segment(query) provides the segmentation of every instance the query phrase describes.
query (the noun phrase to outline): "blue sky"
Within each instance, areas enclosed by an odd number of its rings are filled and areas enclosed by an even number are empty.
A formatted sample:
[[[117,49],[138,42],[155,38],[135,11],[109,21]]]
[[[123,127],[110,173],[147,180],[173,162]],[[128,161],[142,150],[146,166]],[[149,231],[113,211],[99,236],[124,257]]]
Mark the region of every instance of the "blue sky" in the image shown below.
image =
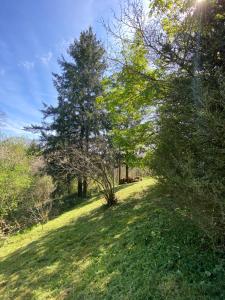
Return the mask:
[[[56,103],[57,95],[52,83],[52,77],[51,72],[59,72],[57,61],[61,54],[65,54],[65,50],[73,39],[79,37],[79,33],[90,25],[93,27],[99,38],[104,40],[105,34],[104,30],[99,22],[101,17],[109,19],[111,15],[111,8],[117,11],[118,5],[118,0],[1,0],[0,19],[0,110],[4,111],[6,115],[6,123],[3,129],[4,134],[8,136],[29,136],[29,134],[24,132],[21,128],[32,123],[38,124],[41,120],[41,114],[39,110],[42,108],[42,102],[50,104]]]

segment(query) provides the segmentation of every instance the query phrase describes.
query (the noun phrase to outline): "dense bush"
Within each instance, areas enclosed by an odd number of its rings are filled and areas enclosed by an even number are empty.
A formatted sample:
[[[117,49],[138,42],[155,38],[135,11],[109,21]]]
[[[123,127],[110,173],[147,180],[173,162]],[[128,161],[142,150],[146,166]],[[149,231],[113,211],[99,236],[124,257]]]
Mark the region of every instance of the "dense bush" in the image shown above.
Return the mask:
[[[43,162],[41,158],[35,154],[30,152],[30,147],[25,141],[16,139],[8,139],[0,141],[0,230],[4,233],[8,233],[11,231],[20,229],[32,224],[40,222],[44,222],[48,219],[48,215],[51,208],[51,201],[50,196],[54,190],[54,186],[51,177],[42,174]]]
[[[21,141],[17,140],[7,140],[1,142],[0,147],[0,218],[2,225],[9,214],[10,215],[14,211],[15,211],[22,201],[23,199],[23,195],[28,187],[29,188],[32,182],[30,171],[29,159],[26,154],[26,148],[25,144]]]
[[[176,66],[172,74],[167,77],[167,86],[162,97],[157,104],[158,108],[157,133],[155,140],[155,146],[151,162],[151,167],[163,184],[174,194],[182,199],[188,209],[194,209],[195,213],[202,207],[201,214],[207,214],[207,226],[212,225],[224,233],[225,221],[225,201],[224,197],[225,191],[225,133],[224,129],[225,111],[225,96],[224,39],[224,8],[219,2],[209,2],[196,6],[193,12],[187,14],[184,21],[180,21],[175,31],[173,38],[165,42],[161,57],[162,61]],[[187,57],[180,59],[174,55],[178,48],[180,57],[185,52]],[[165,62],[165,55],[170,56],[169,60]],[[167,14],[167,18],[172,22],[171,15]]]
[[[51,177],[46,175],[38,176],[34,177],[31,187],[26,191],[24,202],[21,208],[24,214],[25,225],[27,224],[44,223],[48,221],[52,208],[52,201],[51,196],[55,188]]]

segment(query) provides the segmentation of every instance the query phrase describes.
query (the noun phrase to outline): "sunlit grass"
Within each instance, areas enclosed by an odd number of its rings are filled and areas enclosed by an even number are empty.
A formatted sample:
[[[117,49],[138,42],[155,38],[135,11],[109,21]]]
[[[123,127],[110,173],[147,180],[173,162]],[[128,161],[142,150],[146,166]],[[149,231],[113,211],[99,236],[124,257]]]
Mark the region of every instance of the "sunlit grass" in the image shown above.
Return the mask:
[[[139,183],[122,186],[116,194],[120,200],[118,205],[109,209],[105,208],[103,199],[96,198],[80,204],[73,210],[42,226],[37,226],[29,231],[10,238],[0,250],[0,299],[112,299],[141,299],[223,299],[225,286],[223,264],[222,258],[215,256],[202,232],[183,214],[169,208],[172,200],[159,194],[153,179],[146,179]]]

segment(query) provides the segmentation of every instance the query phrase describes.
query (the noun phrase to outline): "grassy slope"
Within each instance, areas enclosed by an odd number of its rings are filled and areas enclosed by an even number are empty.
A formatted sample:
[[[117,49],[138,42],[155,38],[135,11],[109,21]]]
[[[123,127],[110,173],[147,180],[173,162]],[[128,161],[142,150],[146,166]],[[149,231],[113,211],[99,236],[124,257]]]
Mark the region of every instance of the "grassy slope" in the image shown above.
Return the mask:
[[[101,199],[92,199],[85,203],[80,204],[73,210],[42,226],[38,226],[29,231],[10,238],[0,250],[0,299],[113,299],[117,300],[148,299],[225,299],[225,275],[223,267],[224,260],[216,256],[208,246],[208,242],[200,231],[186,216],[185,211],[171,208],[171,199],[160,196],[151,179],[147,179],[139,183],[125,186],[117,193],[120,200],[119,205],[111,209],[105,208]]]

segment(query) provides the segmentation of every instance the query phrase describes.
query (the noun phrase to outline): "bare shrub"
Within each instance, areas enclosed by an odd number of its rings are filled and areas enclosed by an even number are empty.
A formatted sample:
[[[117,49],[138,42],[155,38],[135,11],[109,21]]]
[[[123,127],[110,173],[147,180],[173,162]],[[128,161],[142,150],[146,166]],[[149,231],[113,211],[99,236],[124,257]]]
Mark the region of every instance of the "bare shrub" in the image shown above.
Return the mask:
[[[47,159],[49,164],[52,161],[56,161],[56,157],[58,163],[54,165],[57,174],[64,174],[68,172],[68,174],[79,174],[88,178],[94,181],[98,185],[102,192],[106,201],[108,206],[111,206],[117,203],[114,186],[114,175],[115,157],[113,149],[109,143],[103,138],[95,138],[88,146],[88,151],[83,152],[74,145],[63,149],[59,149],[53,153],[50,154]],[[85,144],[84,148],[87,147]]]
[[[28,203],[27,211],[30,213],[30,217],[32,221],[32,223],[44,223],[48,221],[50,212],[51,212],[52,207],[52,203],[51,194],[54,192],[55,188],[51,177],[46,175],[37,178],[30,191],[28,194],[28,196],[30,199]]]

